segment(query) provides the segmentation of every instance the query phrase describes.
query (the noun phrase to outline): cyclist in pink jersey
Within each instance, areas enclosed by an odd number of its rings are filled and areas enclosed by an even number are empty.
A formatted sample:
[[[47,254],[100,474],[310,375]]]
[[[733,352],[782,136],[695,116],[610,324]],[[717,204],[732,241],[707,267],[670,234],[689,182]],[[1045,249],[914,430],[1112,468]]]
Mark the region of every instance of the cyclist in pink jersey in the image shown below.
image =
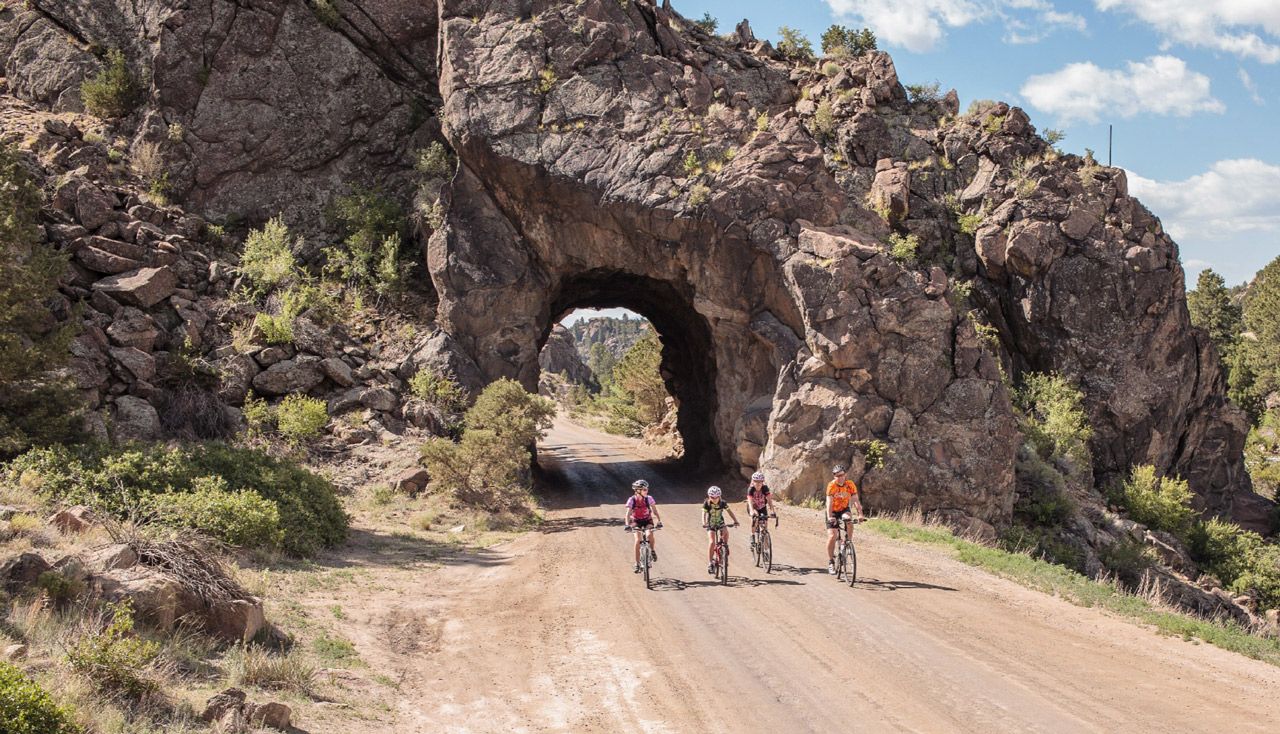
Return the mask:
[[[752,533],[749,540],[752,549],[754,548],[755,534],[760,524],[766,522],[771,515],[776,515],[771,490],[765,483],[765,475],[758,471],[752,475],[750,483],[746,491],[746,502],[748,506],[748,514],[752,521]]]
[[[629,498],[626,504],[627,512],[624,522],[627,526],[636,528],[634,547],[634,572],[638,574],[641,570],[639,560],[641,537],[645,530],[649,528],[661,528],[662,524],[660,514],[652,497],[648,496],[649,486],[647,480],[639,479],[632,483],[633,496]],[[656,544],[656,533],[650,533],[649,539],[652,562],[657,563]],[[653,525],[656,518],[657,526]]]

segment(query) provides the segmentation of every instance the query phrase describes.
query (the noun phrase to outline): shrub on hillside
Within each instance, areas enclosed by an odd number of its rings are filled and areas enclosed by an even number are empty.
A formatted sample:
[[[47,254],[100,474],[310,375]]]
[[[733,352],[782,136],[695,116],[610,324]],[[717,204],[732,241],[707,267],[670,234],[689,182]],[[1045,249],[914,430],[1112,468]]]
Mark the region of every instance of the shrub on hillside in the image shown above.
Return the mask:
[[[777,30],[781,39],[777,45],[778,52],[786,59],[799,62],[813,61],[814,55],[811,41],[801,32],[787,26],[782,26]]]
[[[173,448],[145,445],[114,447],[90,445],[32,450],[10,463],[6,479],[53,502],[90,504],[119,517],[127,516],[149,500],[150,495],[187,493],[210,487],[209,481],[219,480],[227,492],[250,491],[277,505],[284,551],[302,557],[345,540],[348,520],[330,482],[289,460],[274,458],[259,450],[236,448],[214,442]]]
[[[0,731],[9,734],[79,734],[83,731],[75,722],[71,711],[56,704],[48,693],[16,667],[6,662],[0,662]]]
[[[193,491],[147,495],[142,504],[143,516],[165,525],[193,529],[229,545],[247,548],[279,548],[283,541],[284,533],[280,526],[280,513],[277,504],[250,490],[229,491],[225,481],[218,477],[200,477],[193,481]]]
[[[1151,528],[1170,532],[1180,537],[1186,537],[1196,513],[1190,506],[1192,494],[1186,481],[1172,477],[1158,477],[1153,466],[1141,465],[1133,468],[1129,477],[1113,493],[1113,499],[1128,511],[1130,518]]]
[[[1205,571],[1221,580],[1232,593],[1253,595],[1262,609],[1280,608],[1280,546],[1267,543],[1260,535],[1243,529],[1232,523],[1215,518],[1205,523],[1198,524],[1190,534],[1189,549],[1194,559],[1202,564]]]
[[[135,701],[143,701],[158,693],[161,687],[152,674],[151,667],[160,653],[160,644],[135,637],[133,632],[134,622],[132,604],[128,601],[110,605],[111,621],[104,629],[87,633],[73,644],[67,653],[67,659],[73,670],[85,676],[101,692],[110,696],[118,696]]]
[[[326,402],[320,399],[297,394],[291,394],[284,398],[275,411],[277,428],[281,436],[293,443],[301,443],[318,436],[328,422]]]
[[[413,395],[436,407],[445,412],[454,413],[460,412],[465,407],[466,395],[459,385],[449,378],[437,375],[425,369],[417,371],[410,380],[410,388]]]
[[[280,216],[269,220],[262,229],[252,230],[246,239],[239,269],[258,291],[267,292],[298,276],[298,265],[292,250],[289,229]]]
[[[1043,459],[1061,464],[1066,461],[1072,474],[1084,471],[1092,465],[1088,443],[1092,433],[1083,406],[1083,393],[1060,376],[1035,373],[1024,375],[1023,386],[1015,393],[1015,402],[1023,415],[1019,425],[1028,443]]]
[[[889,237],[890,255],[894,260],[902,264],[907,265],[915,263],[918,257],[920,243],[917,235],[911,234],[905,236],[893,232]]]
[[[112,49],[107,53],[105,67],[97,74],[83,82],[81,86],[81,97],[87,113],[103,118],[116,118],[128,115],[142,101],[143,91],[129,70],[124,54],[118,49]]]
[[[432,478],[432,488],[453,494],[461,502],[495,512],[512,509],[525,503],[528,495],[529,450],[549,425],[555,411],[554,404],[546,399],[526,392],[520,384],[512,380],[505,379],[489,384],[466,413],[462,438],[457,442],[442,438],[431,439],[422,448],[422,458]]]
[[[831,25],[822,35],[820,39],[823,53],[829,55],[838,57],[847,56],[857,56],[877,48],[877,40],[874,33],[868,28],[857,30],[839,25]]]
[[[71,326],[49,330],[49,313],[44,305],[57,291],[58,281],[66,266],[66,258],[39,240],[41,190],[13,147],[0,144],[0,459],[9,458],[33,446],[79,438],[79,400],[70,387],[52,377],[49,371],[59,367],[67,360]]]
[[[357,188],[351,194],[337,198],[331,208],[331,220],[344,237],[340,243],[324,249],[326,260],[325,271],[351,287],[371,289],[381,295],[391,294],[401,286],[402,274],[398,266],[401,247],[401,231],[404,221],[403,213],[399,204],[379,191]]]

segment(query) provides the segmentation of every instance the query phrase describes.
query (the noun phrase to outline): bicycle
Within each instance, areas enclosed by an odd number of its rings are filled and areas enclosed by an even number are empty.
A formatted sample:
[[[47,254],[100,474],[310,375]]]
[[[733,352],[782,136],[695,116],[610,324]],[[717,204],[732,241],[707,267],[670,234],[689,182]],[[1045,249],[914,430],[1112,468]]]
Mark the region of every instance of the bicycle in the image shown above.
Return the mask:
[[[851,538],[846,532],[845,525],[850,522],[856,523],[865,521],[865,517],[855,519],[846,511],[840,517],[841,522],[837,523],[837,551],[835,559],[836,576],[837,580],[845,580],[851,587],[855,585],[857,564],[856,551]]]
[[[729,546],[723,535],[718,533],[718,538],[715,547],[712,563],[714,570],[713,575],[718,577],[722,584],[728,585],[728,570]],[[738,522],[731,525],[722,525],[717,529],[722,529],[726,527],[738,527]],[[705,525],[702,527],[707,530],[712,529]]]
[[[647,589],[651,588],[650,575],[650,571],[652,563],[652,549],[650,543],[650,535],[655,530],[662,527],[662,523],[657,525],[647,527],[641,537],[640,546],[640,564],[644,581]],[[639,530],[634,526],[628,525],[623,528],[629,533]]]
[[[775,522],[775,528],[779,522],[777,514],[764,517],[756,515],[755,527],[751,537],[750,546],[756,567],[763,567],[767,573],[771,573],[772,563],[772,550],[771,539],[767,526],[767,519],[772,518]]]

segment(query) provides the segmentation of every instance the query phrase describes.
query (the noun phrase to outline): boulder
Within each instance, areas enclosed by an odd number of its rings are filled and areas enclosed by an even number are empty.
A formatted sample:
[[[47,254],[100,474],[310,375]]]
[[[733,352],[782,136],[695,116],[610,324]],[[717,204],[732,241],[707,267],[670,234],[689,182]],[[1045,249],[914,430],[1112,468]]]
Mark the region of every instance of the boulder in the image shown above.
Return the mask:
[[[317,386],[323,381],[325,376],[318,364],[319,360],[315,358],[308,359],[300,357],[296,359],[287,360],[273,364],[252,378],[252,385],[255,390],[263,395],[274,396],[298,392],[305,392]]]
[[[158,413],[154,407],[144,399],[134,396],[124,395],[116,398],[113,423],[114,429],[114,438],[118,441],[147,441],[156,439],[161,435],[162,429]]]
[[[236,688],[229,688],[211,697],[206,703],[206,707],[199,717],[206,722],[220,722],[228,712],[241,709],[246,702],[247,697],[244,691]]]
[[[28,646],[24,644],[13,644],[6,647],[0,657],[8,661],[17,661],[25,659],[28,654]]]
[[[156,362],[153,356],[134,347],[111,348],[110,353],[111,357],[125,369],[136,380],[150,381],[156,374]]]
[[[381,387],[371,387],[363,390],[359,397],[360,403],[368,409],[383,412],[393,412],[399,405],[399,399],[391,390]]]
[[[142,268],[103,279],[94,284],[94,288],[110,295],[125,304],[147,309],[172,295],[177,286],[177,276],[169,266],[154,268]]]
[[[330,357],[323,359],[320,363],[320,367],[325,376],[340,387],[349,387],[354,384],[354,380],[350,366],[337,357]]]
[[[90,246],[85,246],[76,250],[75,259],[85,267],[96,273],[112,275],[135,271],[145,265],[141,261],[135,260],[117,255],[113,253]]]
[[[252,725],[269,727],[282,731],[288,731],[291,727],[291,708],[285,704],[277,702],[270,702],[262,704],[248,704],[245,708],[245,719]]]
[[[428,471],[421,467],[410,467],[401,472],[394,481],[394,487],[396,491],[415,497],[420,493],[425,490],[430,478]]]
[[[108,602],[131,601],[136,617],[140,622],[161,632],[171,632],[179,621],[188,615],[197,615],[201,610],[201,602],[172,577],[154,569],[143,566],[135,566],[130,568],[110,570],[90,577],[90,588],[94,595]]]
[[[0,581],[3,585],[4,590],[10,594],[15,594],[35,583],[41,574],[52,570],[50,564],[40,555],[28,551],[0,562]]]
[[[88,530],[95,521],[92,512],[86,507],[80,505],[61,510],[48,518],[48,523],[64,533],[79,533]]]
[[[106,329],[106,333],[111,342],[121,347],[132,347],[148,353],[153,350],[161,332],[152,318],[140,310],[131,306],[123,308]]]
[[[254,379],[261,371],[253,357],[245,354],[234,354],[221,362],[219,368],[219,374],[221,382],[218,393],[220,399],[232,405],[242,405]]]
[[[237,599],[212,605],[203,612],[204,629],[214,636],[233,642],[246,642],[254,637],[265,624],[265,613],[261,599],[251,598],[249,599]]]
[[[292,330],[293,344],[301,351],[323,357],[332,357],[336,352],[333,337],[325,330],[306,317],[302,316],[294,319]]]
[[[95,572],[102,572],[132,568],[138,564],[138,555],[129,544],[117,543],[90,550],[81,554],[79,560],[84,567]]]

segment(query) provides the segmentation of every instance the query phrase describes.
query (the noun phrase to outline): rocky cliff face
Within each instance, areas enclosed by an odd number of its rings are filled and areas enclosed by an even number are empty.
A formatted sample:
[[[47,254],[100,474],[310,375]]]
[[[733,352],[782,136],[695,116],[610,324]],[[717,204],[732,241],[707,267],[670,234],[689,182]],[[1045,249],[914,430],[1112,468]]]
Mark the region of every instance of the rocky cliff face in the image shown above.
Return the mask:
[[[574,338],[567,328],[557,324],[552,330],[540,354],[539,363],[542,372],[561,374],[571,383],[586,386],[595,384],[595,377],[579,355]]]
[[[165,149],[178,196],[194,211],[261,218],[278,212],[307,228],[331,197],[359,182],[411,197],[410,152],[441,134],[457,156],[457,172],[441,193],[443,219],[426,251],[443,330],[413,357],[473,384],[507,375],[536,386],[539,353],[559,317],[576,307],[626,307],[649,318],[664,342],[663,375],[678,402],[686,455],[740,468],[769,467],[772,484],[791,494],[807,494],[824,481],[829,463],[851,463],[871,505],[881,509],[916,507],[943,518],[1001,525],[1012,511],[1017,432],[1006,381],[1028,371],[1061,371],[1084,389],[1094,430],[1095,477],[1101,482],[1143,461],[1188,477],[1205,508],[1225,513],[1249,490],[1241,459],[1244,419],[1225,399],[1216,354],[1188,319],[1176,246],[1149,212],[1127,194],[1124,172],[1050,150],[1020,110],[995,103],[958,117],[956,98],[910,104],[887,55],[878,52],[809,69],[783,62],[743,24],[730,40],[712,37],[652,0],[559,3],[524,0],[367,0],[310,6],[282,0],[119,3],[31,0],[30,8],[0,11],[0,54],[11,92],[32,103],[74,111],[79,80],[101,66],[88,45],[120,47],[151,82],[147,105],[117,126],[137,145],[179,133]],[[859,474],[870,440],[888,444],[886,464]]]

